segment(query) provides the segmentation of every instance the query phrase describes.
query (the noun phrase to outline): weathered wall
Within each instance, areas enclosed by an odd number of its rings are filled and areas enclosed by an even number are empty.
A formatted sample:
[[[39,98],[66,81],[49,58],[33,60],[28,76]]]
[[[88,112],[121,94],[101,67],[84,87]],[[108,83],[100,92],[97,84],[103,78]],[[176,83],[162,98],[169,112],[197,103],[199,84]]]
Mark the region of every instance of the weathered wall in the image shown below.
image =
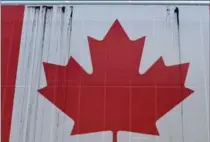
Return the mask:
[[[157,125],[159,132],[159,136],[144,135],[138,133],[118,132],[118,141],[123,142],[131,141],[135,142],[139,141],[146,142],[207,142],[210,140],[209,133],[209,50],[209,7],[185,6],[179,6],[179,30],[178,32],[177,16],[174,12],[175,6],[109,6],[109,10],[106,6],[81,6],[69,7],[71,6],[59,7],[25,7],[18,65],[12,120],[10,134],[10,142],[58,142],[81,141],[95,142],[104,141],[112,141],[112,132],[101,132],[75,136],[70,135],[74,122],[67,116],[41,95],[37,90],[47,85],[46,79],[42,62],[46,62],[65,66],[72,55],[89,74],[93,71],[88,45],[87,36],[94,37],[98,39],[102,39],[112,24],[114,20],[118,19],[131,40],[146,36],[146,40],[140,67],[139,72],[144,74],[161,55],[166,65],[171,65],[190,62],[190,66],[185,84],[185,86],[194,90],[193,94],[157,121]],[[3,97],[3,108],[8,104]],[[6,117],[4,111],[2,118]],[[7,46],[3,44],[3,50]],[[20,43],[15,43],[16,47]],[[3,70],[6,66],[7,65],[3,65]],[[3,142],[7,142],[6,138]],[[14,36],[10,35],[11,39]],[[9,97],[4,95],[5,98]]]

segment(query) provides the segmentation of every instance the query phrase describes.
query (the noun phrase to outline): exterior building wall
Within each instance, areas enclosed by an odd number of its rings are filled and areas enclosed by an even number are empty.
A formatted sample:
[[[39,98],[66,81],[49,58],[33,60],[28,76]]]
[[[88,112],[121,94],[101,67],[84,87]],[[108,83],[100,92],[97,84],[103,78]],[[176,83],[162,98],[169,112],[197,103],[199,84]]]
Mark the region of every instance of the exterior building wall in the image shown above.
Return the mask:
[[[45,62],[57,65],[66,66],[71,56],[84,68],[87,73],[91,74],[94,70],[91,59],[87,37],[93,37],[99,40],[102,40],[113,23],[117,18],[130,39],[134,40],[141,37],[146,36],[146,39],[139,70],[139,73],[144,74],[161,56],[167,66],[189,62],[190,64],[185,83],[185,86],[193,90],[193,94],[175,107],[157,121],[156,125],[159,132],[159,136],[121,131],[120,130],[117,137],[119,142],[137,141],[146,142],[210,142],[210,121],[209,72],[209,57],[210,59],[209,50],[209,33],[210,29],[209,8],[204,6],[179,6],[179,18],[174,11],[176,6],[52,6],[41,6],[9,7],[5,6],[2,10],[2,85],[2,131],[3,142],[92,142],[105,142],[112,141],[112,131],[106,131],[76,135],[70,135],[74,125],[74,121],[62,111],[59,109],[37,91],[47,85],[47,81],[42,63]]]

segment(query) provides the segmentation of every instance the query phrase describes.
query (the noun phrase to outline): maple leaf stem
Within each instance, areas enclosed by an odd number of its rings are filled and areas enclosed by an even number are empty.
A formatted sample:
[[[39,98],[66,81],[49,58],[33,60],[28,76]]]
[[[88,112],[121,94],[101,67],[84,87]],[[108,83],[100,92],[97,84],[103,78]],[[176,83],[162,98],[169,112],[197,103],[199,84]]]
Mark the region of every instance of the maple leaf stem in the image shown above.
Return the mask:
[[[114,131],[113,134],[113,142],[117,142],[117,131]]]

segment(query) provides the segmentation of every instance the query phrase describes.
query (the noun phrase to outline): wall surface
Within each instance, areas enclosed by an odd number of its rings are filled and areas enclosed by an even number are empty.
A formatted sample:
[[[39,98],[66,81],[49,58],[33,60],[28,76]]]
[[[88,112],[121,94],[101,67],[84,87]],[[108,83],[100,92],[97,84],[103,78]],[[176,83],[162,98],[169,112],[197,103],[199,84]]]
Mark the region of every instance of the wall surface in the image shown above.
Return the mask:
[[[2,7],[2,14],[2,122],[2,142],[107,142],[111,141],[126,142],[210,142],[210,113],[209,54],[209,25],[209,7],[189,6],[178,6],[178,15],[175,11],[175,6],[68,6],[52,6],[35,7],[28,6],[24,7]],[[133,68],[135,72],[129,71]]]

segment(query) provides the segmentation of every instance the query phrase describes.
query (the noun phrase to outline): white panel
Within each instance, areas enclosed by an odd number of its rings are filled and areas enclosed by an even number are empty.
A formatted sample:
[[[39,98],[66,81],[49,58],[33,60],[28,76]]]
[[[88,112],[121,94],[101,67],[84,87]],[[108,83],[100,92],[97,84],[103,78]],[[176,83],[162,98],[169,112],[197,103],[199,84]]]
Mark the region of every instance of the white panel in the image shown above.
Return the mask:
[[[209,133],[210,135],[209,112],[209,85],[210,87],[209,80],[209,47],[210,49],[209,41],[210,37],[209,36],[210,29],[209,28],[210,25],[209,20],[209,6],[203,7],[189,7],[181,6],[180,9],[180,26],[181,48],[181,58],[182,62],[190,61],[191,63],[186,84],[190,88],[191,88],[196,92],[192,96],[183,103],[183,117],[184,141],[188,142],[193,141],[206,142],[210,141]]]
[[[101,132],[75,136],[71,136],[70,133],[73,127],[73,121],[36,91],[46,85],[46,80],[43,67],[41,62],[46,62],[61,65],[66,65],[71,55],[81,64],[88,73],[93,72],[87,40],[87,35],[98,39],[102,39],[115,19],[118,19],[131,39],[135,39],[143,36],[147,37],[143,53],[141,65],[139,71],[143,73],[162,55],[167,66],[168,65],[190,62],[190,67],[186,85],[196,91],[192,96],[184,100],[183,104],[178,105],[157,122],[160,137],[129,132],[122,132],[118,133],[118,142],[126,142],[130,141],[135,142],[209,142],[209,80],[209,22],[208,7],[180,7],[180,49],[178,43],[177,17],[174,11],[174,6],[101,6],[76,6],[73,8],[69,6],[37,7],[28,7],[25,8],[25,13],[20,52],[17,77],[11,131],[10,138],[10,142],[108,142],[112,141],[112,132]],[[166,8],[170,9],[169,13]]]
[[[60,141],[69,135],[70,130],[73,122],[69,119],[66,120],[66,116],[57,109],[50,103],[40,95],[38,94],[37,90],[41,87],[46,84],[42,63],[43,61],[59,63],[60,64],[65,64],[69,56],[69,44],[70,40],[71,19],[70,15],[71,15],[72,10],[69,5],[65,7],[65,12],[63,13],[61,7],[44,7],[42,8],[38,7],[34,8],[30,7],[26,7],[25,12],[24,22],[22,36],[20,56],[19,60],[16,86],[14,106],[13,113],[13,117],[12,121],[10,142],[43,142],[50,141],[55,142]]]

